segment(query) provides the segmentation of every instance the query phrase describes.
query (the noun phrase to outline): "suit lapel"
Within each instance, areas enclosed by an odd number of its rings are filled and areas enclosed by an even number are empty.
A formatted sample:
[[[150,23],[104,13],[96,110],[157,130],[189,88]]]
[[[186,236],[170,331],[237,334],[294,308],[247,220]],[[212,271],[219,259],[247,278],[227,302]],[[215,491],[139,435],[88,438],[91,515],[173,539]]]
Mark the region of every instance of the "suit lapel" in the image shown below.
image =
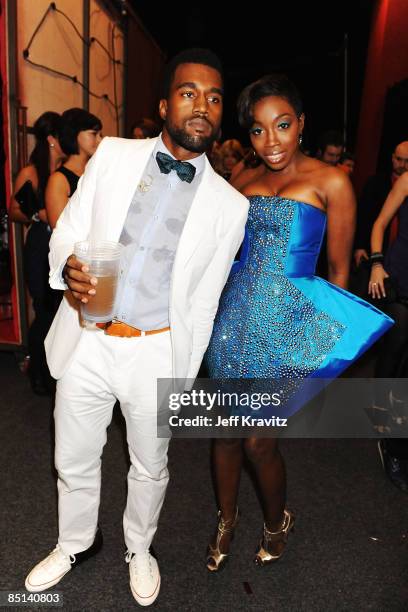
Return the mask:
[[[118,169],[120,173],[120,179],[115,180],[115,191],[112,196],[115,201],[115,205],[110,207],[108,230],[112,240],[119,241],[119,240],[132,198],[141,179],[151,154],[156,144],[157,138],[145,140],[144,146],[138,148],[126,156],[126,162],[123,167]]]
[[[176,254],[175,265],[184,267],[188,262],[201,241],[206,235],[206,231],[210,225],[214,225],[216,216],[218,211],[214,188],[216,189],[214,178],[214,171],[206,158],[206,163],[203,176],[194,198],[180,238]]]

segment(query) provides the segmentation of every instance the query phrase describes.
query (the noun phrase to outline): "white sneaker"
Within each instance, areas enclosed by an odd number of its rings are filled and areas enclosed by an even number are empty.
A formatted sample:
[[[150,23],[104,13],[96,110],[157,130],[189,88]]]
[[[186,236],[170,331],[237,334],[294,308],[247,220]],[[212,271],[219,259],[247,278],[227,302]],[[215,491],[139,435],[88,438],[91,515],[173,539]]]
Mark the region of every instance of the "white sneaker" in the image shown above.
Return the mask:
[[[129,563],[130,585],[132,593],[135,599],[140,605],[145,606],[151,605],[156,599],[159,593],[161,581],[158,565],[156,560],[148,551],[135,554],[127,550],[126,557],[126,562]]]
[[[72,565],[76,559],[75,555],[71,555],[67,556],[57,544],[55,549],[43,560],[34,567],[26,578],[25,587],[29,592],[40,592],[49,588],[57,584],[63,577],[67,573],[71,570]]]

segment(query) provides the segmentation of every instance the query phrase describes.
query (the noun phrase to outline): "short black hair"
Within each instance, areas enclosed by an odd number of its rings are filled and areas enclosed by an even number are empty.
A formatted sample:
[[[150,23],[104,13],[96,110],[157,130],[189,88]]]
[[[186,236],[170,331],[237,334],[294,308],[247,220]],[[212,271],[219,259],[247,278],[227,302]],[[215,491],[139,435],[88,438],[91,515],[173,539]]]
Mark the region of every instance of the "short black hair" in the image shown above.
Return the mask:
[[[93,130],[100,131],[102,128],[102,123],[99,118],[85,110],[80,108],[72,108],[65,111],[61,117],[61,124],[59,136],[59,142],[63,152],[67,155],[79,154],[77,139],[77,137],[80,131]]]
[[[270,74],[265,76],[245,87],[239,96],[237,104],[239,124],[245,129],[249,129],[253,124],[254,119],[253,114],[253,108],[256,103],[262,99],[271,96],[275,96],[283,98],[292,106],[298,119],[303,111],[303,103],[299,91],[293,82],[285,74]]]
[[[331,145],[337,147],[344,147],[344,140],[342,135],[340,131],[331,129],[333,130],[328,130],[323,133],[320,138],[319,143],[319,149],[322,153],[326,150],[327,146]]]
[[[208,66],[218,71],[223,83],[224,79],[223,70],[221,62],[217,55],[209,49],[201,48],[191,48],[180,52],[169,61],[165,68],[163,77],[162,94],[162,98],[166,99],[168,98],[171,86],[177,67],[182,64],[190,63]]]

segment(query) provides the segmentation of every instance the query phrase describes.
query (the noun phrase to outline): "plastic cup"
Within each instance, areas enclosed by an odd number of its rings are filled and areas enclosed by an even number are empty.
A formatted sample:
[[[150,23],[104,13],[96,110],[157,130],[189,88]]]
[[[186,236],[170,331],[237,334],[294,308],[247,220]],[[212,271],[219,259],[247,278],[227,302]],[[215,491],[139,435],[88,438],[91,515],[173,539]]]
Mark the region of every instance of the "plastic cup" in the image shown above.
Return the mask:
[[[81,303],[81,312],[83,319],[93,322],[106,322],[111,320],[114,316],[114,311],[120,264],[120,260],[123,246],[117,242],[102,241],[92,242],[85,241],[74,244],[74,254],[80,262],[86,264],[89,268],[89,275],[96,277],[98,282],[95,288],[96,294],[87,296],[88,304]]]

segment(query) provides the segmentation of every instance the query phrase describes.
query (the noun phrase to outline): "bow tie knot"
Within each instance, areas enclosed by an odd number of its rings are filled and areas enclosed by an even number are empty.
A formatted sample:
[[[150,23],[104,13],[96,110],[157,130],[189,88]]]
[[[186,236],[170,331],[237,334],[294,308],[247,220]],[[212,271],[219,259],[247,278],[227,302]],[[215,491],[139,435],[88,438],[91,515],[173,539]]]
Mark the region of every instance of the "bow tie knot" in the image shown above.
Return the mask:
[[[173,158],[165,153],[157,152],[156,157],[157,162],[159,166],[161,173],[169,174],[173,170],[175,170],[180,180],[185,181],[191,183],[195,175],[196,169],[194,165],[188,162],[180,161]]]

